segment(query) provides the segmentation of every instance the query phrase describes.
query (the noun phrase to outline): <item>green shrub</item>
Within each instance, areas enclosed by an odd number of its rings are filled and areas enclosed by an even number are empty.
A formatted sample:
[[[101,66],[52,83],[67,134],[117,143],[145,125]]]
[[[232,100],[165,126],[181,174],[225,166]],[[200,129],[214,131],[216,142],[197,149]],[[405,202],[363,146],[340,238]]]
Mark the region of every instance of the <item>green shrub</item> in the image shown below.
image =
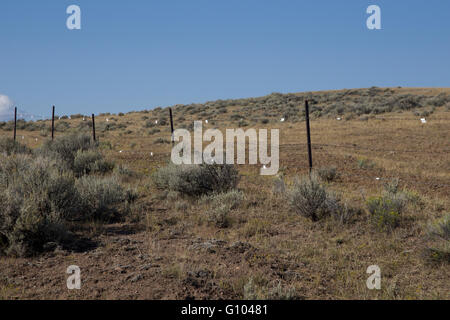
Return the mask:
[[[117,207],[125,202],[125,191],[114,178],[101,178],[93,176],[85,176],[76,181],[76,186],[81,198],[82,215],[78,216],[78,220],[97,220],[110,221],[114,220],[118,217],[119,211]]]
[[[74,160],[79,150],[84,151],[90,150],[96,147],[98,145],[92,140],[90,135],[83,134],[79,135],[72,134],[72,135],[57,137],[54,141],[50,140],[46,141],[42,147],[36,152],[47,157],[52,157],[56,159],[61,160],[71,169],[75,168],[74,167]]]
[[[372,197],[367,200],[367,207],[370,214],[372,222],[382,231],[389,231],[399,226],[402,214],[404,212],[408,205],[412,204],[416,206],[421,206],[423,204],[417,194],[408,191],[400,190],[399,185],[399,180],[395,178],[390,182],[384,184],[384,191],[381,196],[376,197]]]
[[[293,300],[297,299],[297,295],[296,291],[294,287],[288,287],[282,286],[281,282],[279,281],[277,285],[273,286],[274,287],[269,290],[268,296],[268,300]]]
[[[147,120],[144,124],[144,127],[147,128],[151,128],[155,126],[155,122],[151,120]]]
[[[209,203],[208,220],[214,223],[216,227],[223,228],[227,228],[230,224],[229,213],[233,210],[237,208],[243,200],[244,196],[242,192],[237,190],[229,190],[231,191],[220,193],[214,193],[209,195],[205,195],[200,199],[200,203]]]
[[[398,194],[399,190],[399,179],[397,178],[395,178],[390,181],[391,182],[384,183],[384,185],[383,186],[386,193],[389,194],[393,195]]]
[[[338,175],[336,167],[323,167],[316,170],[317,174],[321,180],[328,182],[334,181],[334,180],[338,178]]]
[[[238,123],[238,127],[247,127],[249,125],[248,122],[244,121],[246,120],[240,119]]]
[[[333,193],[327,190],[326,186],[321,183],[316,174],[312,174],[311,177],[305,177],[301,180],[296,180],[292,188],[288,192],[288,196],[290,204],[293,210],[301,215],[311,219],[313,221],[317,221],[325,217],[337,213],[341,208],[339,201]]]
[[[367,206],[373,223],[382,231],[391,230],[395,228],[400,224],[401,216],[401,212],[403,209],[403,203],[394,199],[383,196],[379,197],[372,197],[367,200]]]
[[[244,198],[244,194],[238,190],[234,189],[229,191],[220,193],[216,193],[205,195],[200,199],[199,203],[207,203],[214,207],[217,207],[221,205],[225,204],[232,210],[236,209],[240,205]]]
[[[70,124],[68,122],[62,121],[58,121],[55,125],[55,132],[64,132],[70,128]]]
[[[103,159],[102,155],[98,152],[94,150],[89,150],[85,151],[79,150],[76,154],[74,161],[73,169],[74,173],[77,177],[79,177],[86,174],[90,174],[93,170],[93,165],[98,161]]]
[[[122,181],[127,180],[127,181],[132,178],[137,176],[137,174],[127,166],[122,164],[121,164],[114,168],[114,173],[119,176],[122,180]]]
[[[158,138],[153,142],[156,144],[170,144],[170,140],[159,137],[160,138]]]
[[[94,162],[90,167],[91,173],[100,174],[106,174],[113,171],[115,167],[115,166],[114,162],[106,160],[102,158]]]
[[[199,165],[171,165],[158,169],[153,176],[153,180],[157,188],[162,189],[179,192],[181,194],[191,196],[199,196],[211,193],[221,193],[235,188],[239,179],[237,169],[232,165],[220,164],[209,165],[205,164]]]
[[[446,214],[445,216],[430,223],[429,224],[427,230],[428,237],[433,241],[432,245],[428,246],[426,250],[429,256],[433,261],[437,262],[442,261],[448,263],[450,262],[450,214]]]
[[[182,200],[178,201],[176,201],[175,204],[175,208],[177,211],[186,212],[188,210],[189,206],[187,202]]]
[[[273,193],[276,194],[284,195],[286,191],[286,185],[283,176],[278,176],[274,178],[272,182],[273,183],[272,190]]]
[[[230,224],[229,214],[231,210],[230,206],[226,204],[222,204],[217,207],[212,208],[208,213],[208,220],[213,223],[216,227],[221,228],[227,228]]]
[[[375,167],[375,163],[372,161],[366,158],[360,158],[356,161],[358,162],[358,167],[361,169],[371,169]]]
[[[73,119],[79,119],[85,117],[84,115],[80,114],[74,114],[70,116],[72,120]]]
[[[76,187],[80,195],[82,210],[82,216],[78,218],[85,220],[90,220],[113,221],[117,220],[121,214],[125,213],[127,208],[126,206],[127,200],[131,198],[129,193],[123,189],[116,177],[109,177],[101,178],[94,176],[84,176],[76,181]]]
[[[61,171],[54,161],[40,157],[34,159],[28,155],[17,155],[3,160],[0,164],[0,237],[3,241],[2,251],[8,254],[26,256],[43,250],[45,243],[62,241],[66,234],[63,225],[63,221],[72,218],[79,208],[79,197],[74,185],[74,179],[70,174]]]
[[[13,138],[0,137],[0,153],[2,153],[8,155],[21,153],[26,154],[30,154],[31,150],[26,146],[17,142],[15,142]]]
[[[450,241],[450,214],[446,214],[443,218],[436,220],[428,225],[428,233],[431,237],[443,239],[443,240]]]
[[[160,129],[156,128],[152,128],[149,132],[150,135],[152,135],[156,133],[159,133],[160,131]]]
[[[158,125],[163,126],[167,125],[167,121],[166,118],[159,118],[158,121]]]

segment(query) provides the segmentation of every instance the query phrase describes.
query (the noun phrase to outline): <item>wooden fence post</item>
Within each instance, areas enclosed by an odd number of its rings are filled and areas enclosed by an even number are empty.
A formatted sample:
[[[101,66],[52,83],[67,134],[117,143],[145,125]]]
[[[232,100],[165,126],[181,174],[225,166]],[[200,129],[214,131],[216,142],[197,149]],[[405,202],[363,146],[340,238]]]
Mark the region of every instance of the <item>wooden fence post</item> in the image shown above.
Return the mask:
[[[305,100],[305,108],[306,122],[307,138],[308,150],[309,168],[310,174],[311,174],[313,166],[312,161],[311,139],[310,132],[310,128],[309,109],[308,100]]]
[[[174,133],[173,118],[172,110],[173,109],[169,108],[170,117],[171,133],[171,140],[173,146],[174,143]]]
[[[95,116],[96,115],[92,114],[92,122],[93,134],[93,138],[94,142],[96,142],[96,138],[95,125]]]
[[[14,120],[14,143],[16,140],[16,136],[17,120],[17,107],[15,107]]]
[[[55,106],[53,106],[52,109],[52,125],[51,132],[52,140],[54,140],[54,124],[55,110]]]

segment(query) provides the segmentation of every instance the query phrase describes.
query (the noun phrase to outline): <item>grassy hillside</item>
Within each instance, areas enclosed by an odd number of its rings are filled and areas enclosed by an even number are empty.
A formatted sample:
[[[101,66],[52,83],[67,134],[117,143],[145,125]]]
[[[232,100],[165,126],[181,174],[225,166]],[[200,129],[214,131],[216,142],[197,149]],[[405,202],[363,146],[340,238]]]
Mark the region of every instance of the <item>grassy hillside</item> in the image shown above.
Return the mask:
[[[27,147],[18,148],[6,142],[1,144],[0,197],[1,209],[0,218],[8,217],[9,229],[0,229],[0,248],[5,248],[0,259],[0,298],[171,299],[240,299],[318,299],[449,299],[449,289],[450,137],[450,89],[404,88],[372,88],[291,94],[273,94],[264,97],[173,106],[175,127],[192,128],[193,120],[203,120],[203,128],[280,128],[280,173],[275,177],[259,176],[259,166],[237,165],[238,178],[231,169],[217,168],[221,181],[210,186],[215,192],[203,192],[193,184],[182,184],[184,178],[194,176],[209,181],[211,171],[197,168],[184,170],[168,167],[171,147],[168,109],[159,108],[124,114],[103,114],[95,117],[99,144],[75,138],[70,134],[91,134],[90,118],[75,114],[56,121],[57,143],[49,143],[50,121],[19,122],[18,141]],[[311,102],[314,179],[309,179],[303,106],[305,98]],[[48,239],[21,237],[25,230],[35,230],[12,216],[36,217],[35,207],[39,209]],[[74,263],[82,270],[82,290],[69,291],[66,287],[66,268]],[[381,266],[382,290],[367,290],[367,269],[370,265]],[[307,203],[315,192],[324,195],[315,212]],[[11,123],[2,123],[0,128],[1,137],[12,137]],[[55,184],[67,191],[53,198]],[[50,227],[55,225],[64,230],[65,238]],[[24,243],[34,243],[27,251],[19,250]],[[26,189],[37,198],[23,197]],[[16,199],[15,206],[3,199]],[[75,195],[80,201],[69,202]]]

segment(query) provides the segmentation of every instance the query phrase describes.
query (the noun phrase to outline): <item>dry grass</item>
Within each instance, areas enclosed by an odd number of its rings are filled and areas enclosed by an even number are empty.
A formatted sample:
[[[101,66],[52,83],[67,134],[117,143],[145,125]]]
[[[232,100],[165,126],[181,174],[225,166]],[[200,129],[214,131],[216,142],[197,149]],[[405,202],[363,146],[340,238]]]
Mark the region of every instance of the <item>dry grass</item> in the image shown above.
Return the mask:
[[[340,177],[328,183],[328,187],[353,206],[365,209],[366,198],[382,193],[383,183],[399,178],[400,186],[419,195],[422,203],[410,206],[403,214],[400,225],[391,232],[379,232],[369,221],[367,212],[357,215],[351,224],[339,224],[331,218],[313,222],[292,212],[283,195],[273,193],[273,178],[259,176],[259,166],[238,166],[242,177],[238,187],[246,196],[237,209],[230,211],[228,228],[219,228],[208,222],[207,207],[190,198],[183,199],[183,206],[154,188],[149,177],[159,167],[167,164],[171,148],[170,144],[154,144],[156,138],[170,139],[170,126],[157,126],[160,132],[148,133],[152,128],[143,129],[146,122],[169,114],[167,110],[127,114],[123,116],[99,116],[96,120],[99,124],[113,117],[120,123],[127,124],[126,128],[101,133],[100,141],[109,142],[112,147],[103,150],[107,158],[126,165],[138,175],[127,182],[142,194],[142,223],[146,227],[123,237],[102,230],[99,236],[104,254],[102,259],[75,253],[74,261],[90,273],[79,296],[85,298],[141,298],[158,299],[195,297],[212,299],[223,298],[236,299],[245,297],[245,288],[252,278],[251,286],[260,298],[273,298],[274,292],[298,299],[450,299],[448,281],[450,273],[447,262],[430,264],[424,257],[426,227],[429,221],[442,217],[450,209],[450,163],[448,157],[450,146],[450,112],[439,106],[424,125],[410,111],[382,114],[367,121],[326,119],[313,120],[311,124],[314,167],[335,167]],[[270,122],[266,125],[259,122],[249,123],[252,128],[280,128],[280,165],[288,187],[293,184],[294,177],[308,173],[304,122]],[[5,298],[74,298],[67,290],[19,284],[13,288],[3,279],[0,296]],[[382,290],[368,290],[366,286],[366,267],[379,264],[382,274]],[[204,128],[234,128],[238,122],[228,120],[232,112],[241,110],[243,106],[230,106],[224,114],[218,113],[216,125],[204,123]],[[133,284],[123,275],[105,271],[118,264],[128,264],[144,277]],[[43,142],[39,132],[18,131],[18,137],[26,135],[25,143],[33,149]],[[63,270],[67,257],[51,259],[53,267],[43,267],[42,276],[54,277],[55,270]],[[450,93],[449,89],[396,89],[397,92],[431,96],[443,92]],[[126,255],[113,237],[132,239],[138,251]],[[205,117],[175,109],[175,119],[182,114],[185,124]],[[0,269],[10,274],[17,260],[0,260]],[[139,267],[143,262],[136,258],[137,254],[149,257],[150,269],[143,272]],[[368,168],[358,168],[358,160],[364,156],[376,165]],[[68,120],[76,128],[81,119]],[[262,114],[252,114],[252,118],[265,118]],[[33,269],[25,267],[23,273],[32,273]],[[60,279],[64,282],[65,274],[61,272]],[[220,241],[207,244],[212,239]]]

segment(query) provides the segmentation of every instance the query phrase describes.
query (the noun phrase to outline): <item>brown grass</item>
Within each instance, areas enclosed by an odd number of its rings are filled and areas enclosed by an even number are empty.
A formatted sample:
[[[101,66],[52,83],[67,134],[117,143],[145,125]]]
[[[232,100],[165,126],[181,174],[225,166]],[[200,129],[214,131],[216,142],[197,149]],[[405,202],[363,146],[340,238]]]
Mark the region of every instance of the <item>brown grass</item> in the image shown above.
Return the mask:
[[[311,124],[314,165],[318,167],[335,166],[341,177],[328,185],[354,206],[364,208],[365,198],[381,193],[384,182],[399,177],[401,186],[420,195],[424,205],[408,207],[400,226],[392,232],[379,232],[369,223],[367,213],[358,216],[353,224],[340,225],[330,219],[312,222],[293,213],[281,195],[272,194],[272,178],[259,176],[257,166],[238,166],[242,177],[239,187],[246,195],[244,203],[230,213],[231,223],[228,228],[218,228],[208,222],[205,206],[199,206],[194,199],[185,199],[188,205],[186,210],[177,210],[173,201],[159,197],[150,180],[150,174],[168,161],[171,145],[153,143],[157,137],[170,139],[170,126],[158,127],[162,131],[148,136],[141,117],[158,118],[153,112],[128,114],[122,117],[114,116],[121,123],[127,122],[131,135],[119,130],[102,133],[99,141],[109,141],[114,149],[102,151],[111,159],[128,166],[141,175],[129,181],[143,194],[142,228],[132,224],[108,225],[101,228],[92,228],[90,234],[99,244],[99,249],[85,253],[57,253],[31,259],[0,258],[0,298],[12,299],[16,298],[99,299],[112,298],[165,299],[194,297],[198,299],[238,299],[244,297],[244,287],[252,278],[263,299],[280,281],[283,288],[294,288],[297,299],[450,299],[448,281],[450,273],[447,263],[431,264],[423,257],[426,240],[424,227],[429,220],[440,217],[450,209],[450,112],[438,107],[424,126],[411,112],[383,114],[365,121],[325,119],[313,120]],[[249,127],[280,128],[280,165],[289,185],[294,177],[308,173],[304,122],[263,124],[259,123]],[[70,264],[80,265],[82,272],[82,290],[73,293],[65,288],[65,268]],[[382,290],[368,290],[366,286],[366,267],[379,264],[382,274]],[[36,147],[43,141],[38,132],[19,132],[18,136],[25,135],[27,146]],[[450,89],[395,89],[404,93],[434,95]],[[373,168],[359,168],[357,161],[362,156],[376,163]],[[212,239],[223,241],[209,249],[195,247]],[[216,124],[221,130],[237,126],[227,120]],[[222,116],[224,120],[241,107],[235,106]],[[196,119],[196,115],[183,114],[186,124]],[[246,244],[243,250],[234,245],[238,240]],[[134,283],[130,280],[138,273],[143,277]],[[97,123],[105,122],[106,116],[96,118]],[[130,265],[121,272],[117,265]],[[71,120],[74,128],[81,120]],[[120,239],[127,239],[129,244],[123,245]],[[204,124],[205,129],[214,125]]]

